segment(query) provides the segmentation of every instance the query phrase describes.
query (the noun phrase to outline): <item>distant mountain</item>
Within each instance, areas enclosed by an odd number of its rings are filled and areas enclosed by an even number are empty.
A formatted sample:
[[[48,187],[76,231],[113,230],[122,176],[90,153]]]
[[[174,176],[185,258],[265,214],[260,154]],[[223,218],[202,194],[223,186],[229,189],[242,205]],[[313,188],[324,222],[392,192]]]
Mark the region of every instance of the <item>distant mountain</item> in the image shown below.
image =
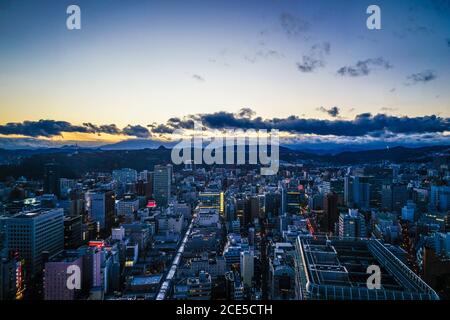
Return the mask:
[[[400,163],[403,162],[428,162],[440,158],[450,161],[450,146],[435,146],[415,148],[408,148],[399,146],[399,147],[381,149],[377,150],[369,150],[353,152],[343,152],[335,155],[323,156],[332,162],[345,164],[364,163],[372,163],[382,161],[388,161]]]
[[[96,171],[111,171],[115,169],[129,167],[137,170],[152,169],[154,165],[171,163],[171,149],[161,146],[153,149],[125,150],[105,150],[89,148],[73,148],[69,147],[65,148],[30,150],[0,150],[0,182],[9,176],[17,177],[24,176],[28,178],[42,178],[44,173],[44,164],[51,162],[59,163],[61,170],[61,176],[66,177],[78,177],[87,172]],[[431,147],[411,148],[399,147],[365,151],[345,152],[334,154],[316,154],[303,152],[280,146],[280,160],[293,163],[305,163],[309,165],[348,165],[378,163],[382,161],[390,161],[394,163],[402,163],[409,162],[424,163],[438,160],[444,163],[450,163],[450,146],[435,146]]]
[[[174,143],[166,143],[161,141],[148,139],[130,139],[111,144],[101,146],[99,149],[104,150],[130,150],[151,149],[156,149],[161,146],[170,147]]]

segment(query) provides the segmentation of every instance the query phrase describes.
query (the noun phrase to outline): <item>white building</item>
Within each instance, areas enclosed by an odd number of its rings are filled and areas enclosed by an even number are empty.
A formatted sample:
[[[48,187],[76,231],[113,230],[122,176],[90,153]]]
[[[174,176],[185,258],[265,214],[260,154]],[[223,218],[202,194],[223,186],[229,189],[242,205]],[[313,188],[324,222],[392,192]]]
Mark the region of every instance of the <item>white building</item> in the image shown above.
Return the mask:
[[[252,251],[245,251],[240,253],[240,266],[241,276],[245,285],[249,287],[252,287],[252,280],[254,276],[254,252]]]

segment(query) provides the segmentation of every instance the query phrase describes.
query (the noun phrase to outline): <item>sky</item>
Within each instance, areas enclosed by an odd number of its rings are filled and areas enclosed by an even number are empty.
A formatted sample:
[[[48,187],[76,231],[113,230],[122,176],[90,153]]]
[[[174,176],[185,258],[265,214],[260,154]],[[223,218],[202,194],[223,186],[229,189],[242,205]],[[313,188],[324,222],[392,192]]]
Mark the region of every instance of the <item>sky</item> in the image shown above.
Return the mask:
[[[448,143],[450,103],[450,0],[398,0],[394,1],[338,0],[183,0],[148,1],[126,0],[0,0],[0,147],[64,144],[78,142],[94,145],[128,139],[169,139],[173,130],[187,125],[191,119],[201,120],[211,128],[261,128],[282,130],[292,143],[400,143],[423,144]],[[66,7],[76,3],[81,9],[81,30],[68,30]],[[381,8],[381,30],[368,30],[366,9],[373,3]]]

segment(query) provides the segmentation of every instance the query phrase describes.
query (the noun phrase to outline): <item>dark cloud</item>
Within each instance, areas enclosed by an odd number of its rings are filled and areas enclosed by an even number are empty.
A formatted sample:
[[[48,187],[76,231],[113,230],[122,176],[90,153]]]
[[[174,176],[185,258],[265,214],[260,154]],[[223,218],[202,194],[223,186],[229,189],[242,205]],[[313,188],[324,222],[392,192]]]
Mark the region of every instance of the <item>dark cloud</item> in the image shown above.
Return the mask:
[[[389,69],[393,67],[388,61],[381,57],[377,57],[379,58],[374,58],[358,61],[355,65],[351,66],[345,66],[340,68],[337,72],[338,75],[343,76],[357,77],[362,76],[367,76],[372,72],[374,68]]]
[[[283,29],[288,36],[297,36],[309,30],[310,28],[310,23],[300,18],[289,13],[285,13],[281,14],[280,19],[281,25]]]
[[[98,133],[96,134],[105,133],[114,135],[123,133],[121,131],[115,124],[105,125],[98,126],[91,123],[85,123],[82,125],[86,127],[93,133]]]
[[[339,108],[335,106],[334,107],[327,109],[323,107],[316,109],[322,112],[326,113],[332,117],[337,117],[340,113],[340,108]]]
[[[164,124],[158,124],[160,125],[156,125],[150,130],[154,133],[161,134],[169,134],[173,133],[174,129],[173,128],[168,126]]]
[[[255,111],[250,108],[243,108],[239,110],[238,115],[239,117],[246,118],[252,118],[256,113]]]
[[[191,118],[194,116],[189,116],[185,118],[187,119],[181,119],[174,117],[176,118],[170,118],[167,122],[167,123],[170,127],[184,129],[193,129],[194,127],[194,120]]]
[[[426,70],[424,71],[412,74],[407,77],[408,81],[407,85],[413,85],[419,83],[426,83],[436,79],[437,75],[435,71],[430,70]]]
[[[191,116],[191,119],[195,119],[201,121],[204,126],[211,129],[268,129],[266,130],[276,129],[281,131],[302,134],[332,135],[353,137],[364,136],[380,136],[380,132],[388,132],[396,134],[409,134],[442,132],[450,130],[450,119],[438,117],[434,115],[421,117],[400,117],[381,114],[373,115],[369,113],[358,114],[353,120],[332,120],[306,119],[295,116],[291,116],[284,118],[263,119],[260,117],[251,118],[243,117],[238,114],[222,111],[213,113]],[[181,120],[177,123],[180,127],[184,124],[186,120]],[[172,122],[172,127],[176,127],[174,122]]]
[[[150,133],[148,129],[147,128],[140,125],[129,125],[124,128],[123,127],[122,133],[126,135],[133,136],[140,138],[146,138],[150,137]]]
[[[4,125],[0,125],[0,134],[7,135],[21,135],[29,137],[44,137],[51,138],[49,137],[59,136],[63,133],[77,133],[108,134],[117,135],[121,134],[139,137],[149,137],[149,132],[146,128],[139,126],[128,126],[122,130],[113,124],[107,125],[102,125],[98,126],[91,123],[85,123],[82,125],[73,125],[70,123],[65,121],[45,120],[40,120],[38,121],[26,121],[19,123],[8,123]]]
[[[62,132],[72,132],[89,133],[93,133],[93,130],[91,128],[84,126],[75,126],[66,121],[43,120],[37,121],[25,121],[21,123],[9,123],[0,126],[0,134],[9,135],[22,135],[32,137],[49,137],[61,135]]]
[[[302,57],[302,62],[297,62],[297,67],[299,71],[306,73],[312,72],[319,68],[323,67],[325,64],[325,55],[329,55],[331,47],[329,42],[325,42],[321,44],[316,44],[311,47],[310,52]]]

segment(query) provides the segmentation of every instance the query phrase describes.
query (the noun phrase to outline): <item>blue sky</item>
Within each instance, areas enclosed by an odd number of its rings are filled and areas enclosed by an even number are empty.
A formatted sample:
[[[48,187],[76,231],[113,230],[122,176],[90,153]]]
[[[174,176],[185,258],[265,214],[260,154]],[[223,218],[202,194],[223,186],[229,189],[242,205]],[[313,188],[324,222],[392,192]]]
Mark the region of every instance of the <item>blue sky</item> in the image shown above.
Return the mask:
[[[385,128],[388,133],[395,133],[396,137],[377,134],[378,139],[417,139],[417,134],[428,134],[430,141],[442,142],[447,139],[450,102],[450,0],[411,1],[319,0],[248,0],[122,1],[114,0],[62,1],[0,0],[0,136],[5,139],[98,140],[118,140],[127,138],[147,136],[141,128],[147,128],[151,137],[157,137],[148,126],[171,125],[170,118],[184,118],[190,115],[216,115],[223,112],[236,114],[241,108],[252,108],[252,118],[261,117],[265,120],[284,119],[293,116],[304,119],[354,122],[361,113],[383,114],[400,119],[407,116],[423,124],[423,117],[438,116],[438,132],[400,133],[394,128]],[[70,31],[66,29],[66,9],[69,4],[77,4],[81,7],[82,30]],[[382,30],[366,29],[366,9],[371,3],[381,7]],[[350,132],[332,136],[295,130],[290,132],[291,138],[303,140],[305,134],[312,134],[320,140],[345,141]],[[87,130],[78,128],[88,122],[96,126],[115,124],[117,130]],[[58,128],[67,128],[67,123],[73,127],[59,133]],[[360,141],[368,141],[365,132]],[[335,107],[338,112],[326,112]],[[52,134],[46,131],[50,124]]]

